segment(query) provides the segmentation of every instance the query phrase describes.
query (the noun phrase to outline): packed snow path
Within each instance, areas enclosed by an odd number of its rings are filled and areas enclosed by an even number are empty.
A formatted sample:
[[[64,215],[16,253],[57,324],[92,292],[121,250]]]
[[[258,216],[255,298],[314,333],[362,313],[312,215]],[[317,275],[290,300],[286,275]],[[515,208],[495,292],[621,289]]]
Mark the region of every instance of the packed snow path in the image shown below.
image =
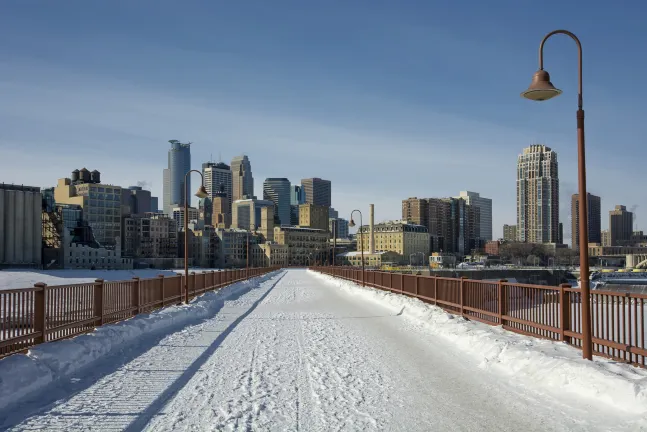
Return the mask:
[[[494,372],[480,370],[476,362],[448,342],[425,333],[401,315],[373,303],[364,303],[302,269],[282,272],[228,301],[216,315],[198,324],[155,339],[104,360],[43,398],[49,400],[45,406],[26,405],[4,420],[10,430],[42,430],[55,431],[92,430],[163,431],[244,430],[303,431],[373,430],[432,431],[485,431],[622,430],[623,415],[612,410],[546,394],[510,382]]]

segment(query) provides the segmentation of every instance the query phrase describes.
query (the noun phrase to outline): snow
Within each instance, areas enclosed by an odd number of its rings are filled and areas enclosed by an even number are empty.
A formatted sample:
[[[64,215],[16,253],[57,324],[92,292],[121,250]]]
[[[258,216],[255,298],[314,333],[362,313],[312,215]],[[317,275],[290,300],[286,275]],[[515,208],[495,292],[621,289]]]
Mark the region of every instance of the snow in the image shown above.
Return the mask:
[[[189,306],[184,305],[168,307],[150,314],[143,314],[117,324],[99,327],[92,333],[61,341],[39,345],[30,349],[27,355],[17,354],[0,360],[0,410],[11,404],[18,402],[29,393],[40,390],[56,380],[63,379],[81,370],[92,363],[129,343],[135,342],[142,343],[142,339],[149,338],[159,332],[170,329],[176,329],[212,314],[222,305],[222,301],[253,284],[258,284],[257,278],[226,286],[216,292],[209,292],[193,300]],[[267,279],[267,275],[259,279]]]
[[[114,281],[129,280],[134,277],[147,278],[154,278],[159,275],[172,276],[179,274],[184,274],[184,269],[171,270],[149,269],[119,270],[101,270],[79,269],[55,270],[9,269],[7,270],[0,270],[0,290],[26,288],[32,287],[37,283],[41,282],[51,286],[78,284],[93,282],[97,279],[103,279],[107,281]],[[206,271],[223,271],[220,269],[198,269],[190,268],[188,272],[193,272],[198,273]]]
[[[222,430],[293,430],[316,431],[340,430],[449,431],[551,431],[633,430],[646,426],[644,406],[640,408],[645,373],[620,365],[587,366],[565,350],[555,349],[550,371],[548,344],[458,319],[419,302],[371,290],[303,270],[293,269],[231,286],[230,292],[208,293],[187,306],[173,307],[114,325],[102,327],[92,334],[36,347],[26,356],[12,356],[0,362],[0,430],[125,430],[129,431]],[[14,393],[33,381],[43,381],[32,394]],[[584,395],[575,388],[612,392],[608,397]],[[634,384],[634,399],[628,395],[627,383]],[[537,381],[553,381],[554,386]]]
[[[420,325],[428,332],[448,340],[477,359],[482,370],[495,369],[515,379],[521,379],[531,386],[538,385],[557,392],[561,392],[586,399],[596,399],[619,410],[647,415],[647,371],[631,366],[596,357],[593,362],[582,360],[580,351],[566,344],[528,337],[478,322],[468,321],[450,314],[439,308],[416,299],[380,290],[362,287],[357,284],[315,272],[317,277],[363,300],[389,306],[392,311],[403,310],[403,315]]]

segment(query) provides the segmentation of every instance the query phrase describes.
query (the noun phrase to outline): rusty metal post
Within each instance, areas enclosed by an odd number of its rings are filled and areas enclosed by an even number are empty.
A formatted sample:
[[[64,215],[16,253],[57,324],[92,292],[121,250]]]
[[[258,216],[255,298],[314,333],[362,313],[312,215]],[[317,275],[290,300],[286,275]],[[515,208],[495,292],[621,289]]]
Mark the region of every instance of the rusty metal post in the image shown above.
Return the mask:
[[[192,293],[193,297],[195,297],[196,293],[195,294],[196,288],[196,274],[195,272],[191,272],[189,279],[189,288],[190,296]]]
[[[437,305],[437,276],[435,275],[433,275],[433,289],[434,297],[433,295],[434,301],[434,305]]]
[[[165,298],[166,296],[165,283],[165,279],[164,275],[158,275],[159,285],[159,290],[161,298],[161,304],[163,308],[166,304]]]
[[[459,295],[460,303],[460,313],[464,318],[464,282],[466,278],[467,277],[461,276],[460,281],[460,291]]]
[[[415,292],[416,298],[419,294],[419,283],[420,285],[421,276],[415,276]]]
[[[498,300],[499,320],[499,324],[503,326],[504,324],[504,317],[507,313],[507,298],[506,300],[507,291],[504,284],[508,280],[504,279],[500,279],[498,283]]]
[[[45,283],[37,283],[33,286],[39,290],[34,292],[34,331],[41,333],[36,337],[34,339],[34,344],[39,344],[47,341],[46,309],[46,303],[47,287]]]
[[[104,304],[103,300],[104,286],[104,281],[101,279],[96,279],[94,286],[94,309],[95,325],[100,326],[104,324]]]
[[[570,284],[562,284],[559,286],[560,290],[560,331],[560,340],[565,342],[570,343],[571,338],[564,333],[570,330],[571,316],[571,308],[570,293],[563,288],[570,288]]]
[[[131,302],[133,310],[133,315],[136,315],[140,313],[140,277],[133,277],[131,296]]]

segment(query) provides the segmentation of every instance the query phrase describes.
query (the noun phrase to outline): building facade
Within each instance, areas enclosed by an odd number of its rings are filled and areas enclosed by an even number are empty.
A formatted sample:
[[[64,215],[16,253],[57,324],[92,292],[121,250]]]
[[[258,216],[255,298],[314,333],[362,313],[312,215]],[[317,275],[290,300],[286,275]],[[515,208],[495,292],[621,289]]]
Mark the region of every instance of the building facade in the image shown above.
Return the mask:
[[[413,254],[424,254],[426,261],[430,251],[429,233],[427,227],[402,221],[391,221],[377,224],[373,227],[374,237],[374,246],[375,252],[394,252],[408,260],[409,256]],[[367,224],[358,229],[357,240],[357,251],[370,251],[370,228]]]
[[[289,265],[303,266],[308,265],[317,261],[321,262],[322,257],[328,257],[329,235],[327,231],[323,230],[308,228],[282,226],[274,228],[274,239],[276,243],[283,245],[287,245]]]
[[[121,200],[122,212],[124,215],[131,214],[142,214],[152,212],[152,199],[151,192],[139,186],[131,186],[127,188],[122,188],[121,193]]]
[[[177,229],[183,229],[184,225],[184,207],[173,207],[171,211],[172,218],[176,221],[177,225]],[[189,218],[187,223],[200,220],[200,212],[198,208],[192,207],[188,207],[188,212]]]
[[[312,228],[322,230],[328,233],[329,227],[329,207],[311,204],[301,204],[299,207],[299,227]]]
[[[601,201],[600,197],[587,193],[588,233],[588,243],[601,243]],[[579,206],[579,194],[573,194],[571,198],[571,247],[575,250],[579,249],[579,235],[580,229]]]
[[[630,244],[633,232],[633,213],[627,210],[625,206],[621,205],[616,205],[614,209],[609,212],[609,233],[611,246],[618,246]]]
[[[247,155],[234,157],[231,163],[232,181],[232,207],[234,201],[244,199],[250,199],[254,198],[254,182],[252,172],[251,163]]]
[[[291,195],[291,188],[290,181],[286,178],[267,178],[263,184],[263,199],[274,203],[275,214],[278,218],[280,225],[290,225],[290,219],[291,211],[290,207]]]
[[[117,240],[121,238],[121,223],[122,213],[121,209],[122,195],[122,190],[121,186],[108,185],[100,183],[99,171],[93,171],[94,178],[90,178],[90,173],[85,168],[79,171],[75,170],[72,174],[72,178],[60,178],[54,192],[54,197],[57,204],[69,204],[81,206],[83,213],[83,217],[92,229],[95,239],[103,246],[114,246]]]
[[[245,268],[248,262],[248,249],[249,251],[249,263],[250,267],[256,267],[261,265],[265,260],[265,252],[257,246],[261,243],[260,237],[254,233],[241,229],[232,228],[228,229],[217,229],[215,230],[220,240],[220,246],[218,266],[224,268]]]
[[[42,223],[41,214],[43,206],[43,201],[40,188],[36,187],[17,185],[11,185],[2,183],[0,187],[0,266],[17,266],[38,267],[42,266]]]
[[[274,266],[281,267],[285,267],[289,265],[289,246],[285,244],[269,243],[265,243],[257,245],[259,249],[261,249],[264,255],[262,264],[260,265],[263,267],[270,267]]]
[[[329,231],[332,237],[336,229],[336,235],[337,239],[347,239],[349,236],[349,232],[348,221],[342,218],[329,218]]]
[[[545,145],[532,145],[523,150],[523,153],[518,156],[517,167],[517,235],[519,241],[533,243],[557,243],[558,239],[559,207],[559,187],[557,154]]]
[[[64,235],[63,248],[64,268],[69,269],[133,269],[133,259],[122,257],[119,237],[113,246],[105,247],[96,244],[87,244],[73,241],[72,235],[69,231],[65,230]]]
[[[274,202],[267,200],[245,199],[234,201],[232,212],[232,222],[231,227],[241,229],[254,231],[255,230],[262,225],[262,209],[265,207],[272,207],[274,210]]]
[[[517,227],[516,225],[512,225],[504,224],[503,227],[503,240],[509,242],[516,242],[517,240]]]
[[[298,206],[298,205],[306,203],[305,198],[305,192],[302,186],[300,185],[292,185],[291,187],[290,198],[290,204]]]
[[[233,192],[233,178],[230,166],[222,162],[214,163],[212,162],[202,163],[202,171],[204,179],[204,184],[210,198],[214,198],[219,194],[225,193],[229,201],[229,208],[231,208]]]
[[[124,257],[143,258],[174,258],[178,256],[178,229],[176,220],[164,214],[156,213],[151,212],[143,215],[133,215],[124,219],[124,231],[122,253]]]
[[[480,232],[480,238],[485,242],[492,240],[492,199],[481,197],[479,193],[467,191],[461,191],[458,198],[465,200],[467,204],[478,208],[480,216],[479,230]]]
[[[305,196],[305,203],[331,207],[331,183],[329,180],[325,180],[318,178],[310,178],[306,179],[302,179],[301,183]]]

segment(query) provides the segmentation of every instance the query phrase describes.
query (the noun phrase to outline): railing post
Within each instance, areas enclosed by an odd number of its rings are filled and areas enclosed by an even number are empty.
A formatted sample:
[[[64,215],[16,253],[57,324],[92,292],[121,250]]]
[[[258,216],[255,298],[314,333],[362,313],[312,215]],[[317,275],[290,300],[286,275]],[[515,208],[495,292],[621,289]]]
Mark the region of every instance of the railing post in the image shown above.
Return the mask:
[[[504,317],[507,313],[507,303],[506,299],[507,291],[504,284],[508,280],[504,279],[500,279],[498,283],[498,300],[499,320],[499,324],[503,326],[504,324]]]
[[[402,273],[400,273],[400,292],[401,294],[404,290],[404,274]]]
[[[131,300],[132,306],[134,310],[132,315],[136,315],[140,313],[140,277],[133,277],[132,289],[131,296]]]
[[[195,297],[196,293],[196,274],[195,272],[191,272],[189,276],[189,287],[188,285],[189,291],[189,298],[191,298],[191,296]]]
[[[433,277],[433,293],[434,305],[437,305],[437,277],[435,274]]]
[[[461,276],[460,281],[460,291],[459,295],[460,303],[460,313],[464,318],[464,288],[465,284],[464,282],[466,278],[467,277]]]
[[[166,304],[165,294],[165,279],[164,275],[158,275],[159,285],[159,290],[161,297],[161,305],[163,308]],[[182,282],[181,278],[180,281]],[[181,298],[180,301],[181,303]]]
[[[570,284],[562,284],[559,286],[560,290],[560,307],[561,311],[560,322],[560,340],[570,344],[570,337],[565,335],[566,331],[570,330],[570,317],[571,313],[570,293],[563,288],[570,288]]]
[[[419,294],[419,285],[421,278],[421,276],[415,276],[415,292],[416,298]]]
[[[100,326],[104,324],[104,305],[103,298],[104,288],[104,281],[101,279],[96,279],[94,287],[94,309],[95,325]]]
[[[35,294],[34,301],[34,330],[40,333],[40,335],[34,338],[34,344],[39,344],[47,341],[46,308],[46,293],[47,289],[45,283],[37,283],[33,286],[39,289],[33,293]]]

